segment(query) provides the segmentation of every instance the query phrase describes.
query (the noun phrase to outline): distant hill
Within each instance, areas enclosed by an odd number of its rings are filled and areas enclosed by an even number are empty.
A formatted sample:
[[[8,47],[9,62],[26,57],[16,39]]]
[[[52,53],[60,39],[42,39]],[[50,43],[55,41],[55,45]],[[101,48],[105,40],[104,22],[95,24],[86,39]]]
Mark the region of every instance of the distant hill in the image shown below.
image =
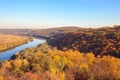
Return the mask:
[[[31,36],[36,37],[49,37],[49,36],[57,33],[61,33],[69,31],[75,31],[79,29],[78,27],[59,27],[57,28],[42,29],[0,29],[0,33],[6,34],[10,34],[21,35]]]

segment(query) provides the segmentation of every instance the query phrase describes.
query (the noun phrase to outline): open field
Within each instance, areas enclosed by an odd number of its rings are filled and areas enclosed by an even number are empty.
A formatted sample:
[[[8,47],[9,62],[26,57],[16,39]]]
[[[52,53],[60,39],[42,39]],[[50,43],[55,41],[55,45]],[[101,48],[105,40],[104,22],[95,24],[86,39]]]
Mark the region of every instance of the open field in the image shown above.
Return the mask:
[[[10,35],[0,34],[0,51],[2,51],[13,48],[19,45],[26,43],[28,39],[27,37],[19,36],[14,35]]]

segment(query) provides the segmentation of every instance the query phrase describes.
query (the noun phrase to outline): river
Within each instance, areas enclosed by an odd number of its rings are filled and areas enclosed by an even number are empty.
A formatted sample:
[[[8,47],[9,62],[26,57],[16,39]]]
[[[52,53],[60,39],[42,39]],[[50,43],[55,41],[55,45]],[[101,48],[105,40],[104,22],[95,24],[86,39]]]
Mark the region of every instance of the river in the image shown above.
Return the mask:
[[[10,60],[12,56],[16,53],[21,51],[22,50],[26,49],[27,48],[34,47],[45,42],[46,42],[46,40],[34,39],[33,40],[33,41],[27,43],[22,45],[9,50],[2,52],[0,52],[0,60]]]

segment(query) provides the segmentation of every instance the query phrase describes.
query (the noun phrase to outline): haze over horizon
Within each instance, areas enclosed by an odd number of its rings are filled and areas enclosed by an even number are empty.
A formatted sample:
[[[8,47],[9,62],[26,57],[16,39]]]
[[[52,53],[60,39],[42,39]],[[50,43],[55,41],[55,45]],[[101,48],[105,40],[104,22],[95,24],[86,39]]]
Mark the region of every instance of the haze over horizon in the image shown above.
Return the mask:
[[[92,27],[90,28],[98,27],[111,26],[116,25],[120,25],[120,0],[0,0],[0,27],[1,29],[6,28],[40,28],[40,29],[57,27],[70,26],[87,27]]]

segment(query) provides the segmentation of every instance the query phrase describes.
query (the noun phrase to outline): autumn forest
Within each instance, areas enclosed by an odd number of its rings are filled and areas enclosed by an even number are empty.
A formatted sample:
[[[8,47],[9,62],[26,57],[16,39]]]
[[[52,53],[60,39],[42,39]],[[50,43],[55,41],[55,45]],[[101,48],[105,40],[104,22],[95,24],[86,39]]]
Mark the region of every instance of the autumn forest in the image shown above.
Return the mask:
[[[9,40],[9,41],[13,38],[10,38],[10,37],[15,36],[17,43],[20,43],[19,45],[23,44],[32,37],[32,38],[36,38],[35,35],[39,39],[43,38],[47,41],[45,43],[37,45],[37,46],[29,48],[27,48],[13,55],[10,60],[6,60],[0,61],[0,80],[120,80],[120,30],[120,26],[115,26],[113,27],[93,28],[75,28],[71,30],[70,31],[69,26],[67,30],[66,28],[53,29],[49,32],[47,32],[47,37],[46,34],[46,30],[44,30],[43,33],[45,34],[38,32],[42,30],[27,30],[26,33],[29,33],[30,31],[34,32],[34,35],[25,35],[17,34],[17,37],[16,35],[11,33],[11,34],[9,38],[5,39],[3,40]],[[7,41],[9,43],[13,43],[14,41],[9,42]],[[9,34],[3,34],[7,36]],[[4,44],[7,46],[9,45]],[[0,47],[2,46],[1,44]]]

